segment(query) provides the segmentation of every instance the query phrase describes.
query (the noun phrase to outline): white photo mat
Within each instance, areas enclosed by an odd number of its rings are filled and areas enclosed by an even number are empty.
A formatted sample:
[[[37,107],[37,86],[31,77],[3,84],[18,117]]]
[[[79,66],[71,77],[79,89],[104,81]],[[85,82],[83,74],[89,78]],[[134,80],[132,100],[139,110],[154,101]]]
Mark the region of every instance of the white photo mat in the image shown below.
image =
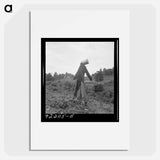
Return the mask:
[[[126,10],[73,10],[35,10],[30,12],[31,50],[30,56],[31,60],[31,93],[30,120],[31,124],[30,129],[30,150],[129,150],[129,12]],[[55,123],[57,122],[41,122],[41,38],[48,38],[46,37],[57,38],[71,38],[83,37],[96,38],[102,37],[107,38],[113,37],[119,38],[119,122],[89,122],[91,123],[83,122],[79,123],[73,122]]]

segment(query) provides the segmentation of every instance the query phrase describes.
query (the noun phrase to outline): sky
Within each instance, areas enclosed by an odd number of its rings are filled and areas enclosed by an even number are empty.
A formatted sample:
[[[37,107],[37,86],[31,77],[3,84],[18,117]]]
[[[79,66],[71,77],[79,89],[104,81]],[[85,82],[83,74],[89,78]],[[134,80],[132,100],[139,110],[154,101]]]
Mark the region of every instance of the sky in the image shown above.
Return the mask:
[[[87,59],[89,60],[89,64],[87,65],[86,66],[90,74],[92,74],[101,69],[106,68],[106,69],[111,68],[114,66],[114,42],[46,42],[46,73],[49,73],[54,74],[56,71],[58,74],[67,72],[70,73],[75,74],[82,60]]]

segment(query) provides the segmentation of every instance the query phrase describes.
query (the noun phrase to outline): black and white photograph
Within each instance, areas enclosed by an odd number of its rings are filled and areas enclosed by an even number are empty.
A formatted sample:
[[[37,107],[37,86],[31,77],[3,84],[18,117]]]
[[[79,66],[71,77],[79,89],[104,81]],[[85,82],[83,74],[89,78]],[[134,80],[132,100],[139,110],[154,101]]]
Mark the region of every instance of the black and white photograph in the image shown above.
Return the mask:
[[[119,120],[119,78],[118,73],[119,69],[118,60],[119,42],[119,38],[42,38],[41,41],[41,121],[44,122],[118,122]]]
[[[67,10],[33,11],[30,15],[31,42],[30,43],[30,68],[31,72],[30,79],[30,99],[31,145],[31,149],[50,150],[83,150],[124,149],[128,149],[129,143],[129,66],[130,41],[129,32],[129,20],[130,16],[128,11],[114,10],[71,10]]]

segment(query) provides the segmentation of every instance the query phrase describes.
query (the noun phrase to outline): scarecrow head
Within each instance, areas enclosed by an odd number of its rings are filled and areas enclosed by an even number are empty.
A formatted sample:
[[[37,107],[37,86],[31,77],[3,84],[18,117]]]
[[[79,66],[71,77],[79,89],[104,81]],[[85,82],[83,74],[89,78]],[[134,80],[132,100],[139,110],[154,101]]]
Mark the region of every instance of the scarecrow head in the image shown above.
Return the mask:
[[[89,64],[89,63],[88,59],[86,59],[82,61],[81,60],[81,64],[85,65]]]

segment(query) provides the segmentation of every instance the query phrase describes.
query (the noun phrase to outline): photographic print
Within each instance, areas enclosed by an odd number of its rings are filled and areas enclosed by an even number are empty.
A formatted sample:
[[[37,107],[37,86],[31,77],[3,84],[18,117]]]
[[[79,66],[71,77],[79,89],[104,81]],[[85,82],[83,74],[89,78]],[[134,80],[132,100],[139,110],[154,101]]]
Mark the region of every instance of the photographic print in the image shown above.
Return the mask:
[[[30,12],[30,102],[30,146],[31,150],[41,150],[48,151],[73,150],[77,151],[88,150],[127,150],[129,147],[129,110],[130,106],[129,99],[129,74],[130,60],[129,56],[130,50],[129,11],[125,10],[91,9],[54,9],[52,10],[35,10]]]
[[[42,65],[41,90],[41,99],[42,101],[41,106],[42,112],[41,118],[42,122],[111,122],[115,122],[119,121],[118,107],[118,81],[118,50],[119,38],[41,38],[41,61]]]

